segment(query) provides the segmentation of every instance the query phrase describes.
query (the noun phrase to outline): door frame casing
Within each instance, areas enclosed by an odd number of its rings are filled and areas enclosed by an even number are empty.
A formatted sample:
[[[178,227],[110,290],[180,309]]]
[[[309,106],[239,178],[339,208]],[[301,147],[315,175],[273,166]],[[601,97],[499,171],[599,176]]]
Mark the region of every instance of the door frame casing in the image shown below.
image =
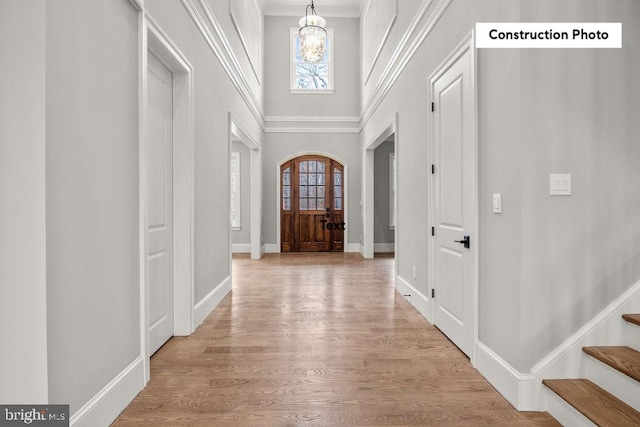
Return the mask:
[[[250,153],[249,165],[250,171],[250,235],[251,259],[260,259],[262,255],[262,232],[261,228],[262,214],[262,163],[261,159],[262,153],[260,144],[248,134],[235,116],[229,112],[229,161],[231,160],[232,150],[232,142],[237,141],[242,143],[249,149]],[[230,223],[230,233],[232,234],[232,227]],[[233,237],[230,234],[230,243]],[[230,272],[231,270],[231,257],[230,259]],[[233,251],[231,249],[230,258]]]
[[[193,332],[195,283],[194,276],[194,230],[195,196],[194,173],[195,169],[194,104],[194,78],[193,67],[185,56],[151,17],[145,12],[140,13],[139,98],[139,152],[140,266],[140,315],[141,338],[140,342],[144,365],[145,385],[150,379],[148,315],[149,281],[147,257],[148,247],[147,171],[146,136],[148,123],[146,119],[148,86],[147,55],[152,54],[172,73],[173,81],[173,260],[174,317],[173,335],[188,335]]]
[[[471,237],[472,257],[472,276],[471,280],[472,296],[472,348],[470,357],[471,363],[475,365],[476,351],[478,341],[479,311],[478,306],[479,300],[479,206],[478,151],[478,107],[477,84],[477,62],[474,31],[472,30],[451,52],[429,77],[428,82],[428,105],[435,101],[434,84],[459,58],[468,52],[470,56],[471,72],[469,82],[471,86],[472,100],[472,130],[471,134],[473,151],[472,155],[473,159],[472,163],[473,193],[472,207],[473,213],[471,222],[473,229],[468,231]],[[427,125],[429,130],[427,134],[427,146],[428,164],[435,164],[435,143],[434,124],[435,118],[430,109],[427,118]],[[428,288],[437,290],[435,286],[434,266],[435,262],[435,238],[430,236],[428,245],[429,251],[427,258],[428,276]],[[433,174],[429,174],[427,179],[429,195],[428,202],[428,220],[429,226],[435,225],[435,180]],[[435,300],[431,297],[428,309],[427,318],[431,321],[435,320]]]
[[[348,252],[349,217],[349,175],[347,163],[338,157],[329,153],[318,151],[303,151],[286,157],[280,160],[276,165],[276,249],[275,253],[281,253],[281,213],[282,209],[281,192],[281,166],[287,162],[302,156],[312,155],[325,157],[335,161],[341,164],[343,168],[343,182],[347,184],[343,186],[343,205],[344,219],[347,224],[343,238],[344,252]]]
[[[374,258],[374,212],[375,208],[374,203],[374,163],[375,149],[385,141],[392,135],[394,135],[394,150],[396,162],[396,179],[395,206],[395,237],[394,241],[395,273],[394,277],[397,277],[399,269],[398,239],[400,226],[398,219],[399,210],[398,189],[400,185],[399,150],[399,114],[395,113],[393,118],[369,143],[364,146],[363,155],[363,205],[363,241],[362,256],[365,258]]]

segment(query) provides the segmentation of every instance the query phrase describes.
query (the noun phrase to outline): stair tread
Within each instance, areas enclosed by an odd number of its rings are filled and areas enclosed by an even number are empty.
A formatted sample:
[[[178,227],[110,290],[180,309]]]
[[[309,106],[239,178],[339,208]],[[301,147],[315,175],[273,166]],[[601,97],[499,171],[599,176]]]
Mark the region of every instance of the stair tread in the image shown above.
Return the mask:
[[[584,352],[617,370],[622,373],[637,381],[640,381],[640,352],[626,346],[591,346],[589,347],[582,347]]]
[[[618,427],[635,426],[640,425],[640,413],[633,408],[587,379],[559,379],[557,380],[543,380],[543,384],[571,405],[586,417],[598,426],[614,426]]]
[[[622,316],[625,321],[626,319],[626,321],[637,325],[640,326],[640,314],[623,314]]]

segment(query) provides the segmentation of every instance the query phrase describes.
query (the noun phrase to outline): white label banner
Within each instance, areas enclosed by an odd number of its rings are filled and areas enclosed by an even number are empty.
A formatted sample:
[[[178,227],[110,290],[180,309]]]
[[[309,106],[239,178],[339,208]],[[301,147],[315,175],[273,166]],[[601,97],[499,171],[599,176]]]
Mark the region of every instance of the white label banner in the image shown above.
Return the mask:
[[[476,48],[622,48],[622,23],[529,23],[507,22],[501,23],[476,23]]]

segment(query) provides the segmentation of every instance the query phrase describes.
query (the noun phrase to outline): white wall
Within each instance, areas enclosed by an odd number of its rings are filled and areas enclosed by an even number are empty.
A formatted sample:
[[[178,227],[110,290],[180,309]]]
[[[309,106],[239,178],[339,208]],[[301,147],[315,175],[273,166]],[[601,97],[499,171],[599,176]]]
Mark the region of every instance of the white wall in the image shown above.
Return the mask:
[[[448,6],[408,63],[390,67],[400,75],[393,83],[384,77],[382,64],[377,66],[362,92],[365,123],[360,142],[367,144],[379,131],[377,123],[387,123],[396,110],[399,114],[400,224],[398,239],[400,276],[426,294],[427,278],[424,261],[428,258],[427,193],[415,190],[427,182],[426,128],[428,76],[457,44],[472,30],[476,22],[515,21],[611,21],[623,23],[623,50],[479,50],[477,59],[479,118],[480,276],[479,339],[520,372],[525,372],[640,278],[640,255],[637,250],[640,228],[637,214],[640,202],[637,136],[639,131],[640,86],[635,77],[640,69],[639,35],[636,23],[640,21],[640,4],[632,0],[580,1],[489,0],[480,2],[470,0],[432,1],[418,28],[441,6]],[[549,173],[572,173],[574,194],[565,198],[549,197]],[[401,59],[409,47],[399,48],[396,43],[406,26],[394,28],[380,58],[391,58],[395,51]],[[398,2],[398,25],[417,14],[419,2]],[[503,213],[495,216],[491,210],[491,194],[503,193]],[[418,265],[418,278],[412,282],[410,266]]]
[[[0,2],[0,114],[0,335],[2,346],[0,353],[0,401],[6,404],[43,403],[48,401],[47,344],[45,196],[45,39],[46,4],[44,0],[36,1],[9,0]]]

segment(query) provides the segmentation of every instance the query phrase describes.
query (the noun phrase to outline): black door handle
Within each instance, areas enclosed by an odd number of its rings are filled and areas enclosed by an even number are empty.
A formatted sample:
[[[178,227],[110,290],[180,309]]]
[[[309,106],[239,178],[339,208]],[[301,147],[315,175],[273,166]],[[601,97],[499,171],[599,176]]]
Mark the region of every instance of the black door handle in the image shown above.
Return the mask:
[[[455,240],[456,244],[457,243],[463,244],[465,248],[470,248],[470,236],[466,235],[465,235],[462,240]]]

